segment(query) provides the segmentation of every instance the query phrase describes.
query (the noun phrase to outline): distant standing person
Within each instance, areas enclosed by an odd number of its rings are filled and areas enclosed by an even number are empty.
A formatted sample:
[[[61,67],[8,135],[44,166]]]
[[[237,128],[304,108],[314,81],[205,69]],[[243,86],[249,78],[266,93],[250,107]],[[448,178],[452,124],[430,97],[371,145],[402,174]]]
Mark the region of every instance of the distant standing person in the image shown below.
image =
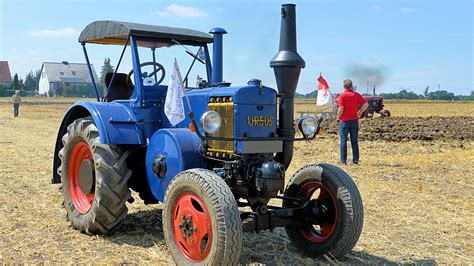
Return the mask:
[[[354,164],[359,164],[359,155],[358,136],[359,124],[358,120],[368,107],[368,104],[364,98],[358,93],[353,90],[353,85],[352,80],[348,79],[343,82],[344,91],[338,98],[338,108],[337,115],[339,119],[340,139],[340,163],[346,164],[347,156],[347,140],[348,134],[350,134],[350,138],[352,150],[352,160]]]
[[[13,106],[14,113],[14,117],[18,117],[19,113],[19,108],[21,101],[20,91],[18,90],[16,90],[14,95],[12,96]]]

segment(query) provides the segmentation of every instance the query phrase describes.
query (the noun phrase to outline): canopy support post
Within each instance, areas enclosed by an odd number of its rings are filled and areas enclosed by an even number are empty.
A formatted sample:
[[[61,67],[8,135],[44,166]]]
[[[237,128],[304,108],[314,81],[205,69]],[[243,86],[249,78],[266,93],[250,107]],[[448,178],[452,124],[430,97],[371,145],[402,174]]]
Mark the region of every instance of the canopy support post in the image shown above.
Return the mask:
[[[212,67],[209,52],[208,47],[207,45],[203,45],[205,53],[206,60],[206,64],[207,80],[209,84],[211,83],[212,75]]]
[[[83,46],[83,50],[86,61],[88,68],[90,76],[92,81],[96,96],[96,99],[99,103],[100,101],[100,99],[97,87],[95,81],[94,77],[90,63],[87,52],[85,46],[85,42],[82,42],[81,45]]]
[[[134,98],[136,107],[141,107],[139,106],[145,107],[145,101],[142,101],[143,90],[142,81],[142,76],[139,57],[138,51],[137,40],[132,36],[130,37],[132,54],[132,59],[134,78],[134,90],[132,98],[133,97]]]

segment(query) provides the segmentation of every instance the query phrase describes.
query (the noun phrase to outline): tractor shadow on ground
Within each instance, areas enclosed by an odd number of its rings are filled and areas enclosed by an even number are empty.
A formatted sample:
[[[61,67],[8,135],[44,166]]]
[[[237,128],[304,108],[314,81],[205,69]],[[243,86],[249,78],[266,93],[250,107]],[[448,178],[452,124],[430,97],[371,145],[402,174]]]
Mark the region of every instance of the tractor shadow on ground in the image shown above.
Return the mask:
[[[390,260],[386,258],[374,255],[364,252],[356,252],[352,251],[354,252],[349,253],[342,262],[350,264],[371,264],[396,265],[405,264],[407,263],[413,265],[437,265],[436,260],[428,258],[426,259],[413,260],[401,261],[396,261]]]
[[[153,247],[156,245],[164,244],[164,236],[162,226],[162,209],[154,209],[152,210],[147,210],[135,212],[127,215],[121,226],[113,233],[107,236],[106,239],[118,244],[125,244],[147,248]]]
[[[243,248],[239,264],[246,265],[254,263],[269,265],[309,265],[342,264],[349,265],[381,264],[396,265],[406,263],[418,265],[434,265],[437,263],[432,259],[428,258],[419,260],[413,260],[408,257],[402,261],[396,261],[362,251],[354,251],[347,254],[345,258],[338,261],[329,257],[317,258],[313,258],[302,252],[289,240],[284,229],[278,228],[272,232],[268,231],[262,231],[258,234],[254,233],[244,233],[243,240]]]

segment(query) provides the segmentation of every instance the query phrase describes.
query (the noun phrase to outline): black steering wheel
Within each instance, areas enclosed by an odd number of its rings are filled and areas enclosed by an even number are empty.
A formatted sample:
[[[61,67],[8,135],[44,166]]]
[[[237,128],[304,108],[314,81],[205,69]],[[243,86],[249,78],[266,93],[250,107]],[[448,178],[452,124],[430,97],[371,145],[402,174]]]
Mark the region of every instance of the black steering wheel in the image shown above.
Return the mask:
[[[161,77],[157,80],[156,85],[160,84],[163,80],[166,74],[165,69],[162,65],[156,62],[147,62],[140,64],[140,70],[142,67],[149,66],[156,66],[156,69],[155,69],[150,73],[145,72],[141,73],[141,75],[142,81],[145,78],[154,76],[156,72],[157,73],[161,71]],[[128,73],[127,77],[127,81],[128,85],[132,88],[134,88],[134,85],[132,81],[131,77],[133,74],[133,69]],[[157,77],[159,76],[158,74]]]

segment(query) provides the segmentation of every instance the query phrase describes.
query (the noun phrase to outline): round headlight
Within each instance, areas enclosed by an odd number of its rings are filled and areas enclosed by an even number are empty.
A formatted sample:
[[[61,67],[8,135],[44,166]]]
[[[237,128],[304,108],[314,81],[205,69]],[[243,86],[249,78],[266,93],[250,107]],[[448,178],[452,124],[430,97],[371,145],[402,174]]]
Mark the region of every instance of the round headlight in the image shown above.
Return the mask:
[[[207,111],[200,117],[201,126],[206,134],[213,134],[220,130],[221,122],[221,118],[219,114],[217,112],[213,111]]]
[[[313,135],[316,131],[317,123],[314,117],[308,116],[309,117],[304,117],[301,119],[300,120],[298,125],[300,130],[303,134],[304,136],[308,136]]]

